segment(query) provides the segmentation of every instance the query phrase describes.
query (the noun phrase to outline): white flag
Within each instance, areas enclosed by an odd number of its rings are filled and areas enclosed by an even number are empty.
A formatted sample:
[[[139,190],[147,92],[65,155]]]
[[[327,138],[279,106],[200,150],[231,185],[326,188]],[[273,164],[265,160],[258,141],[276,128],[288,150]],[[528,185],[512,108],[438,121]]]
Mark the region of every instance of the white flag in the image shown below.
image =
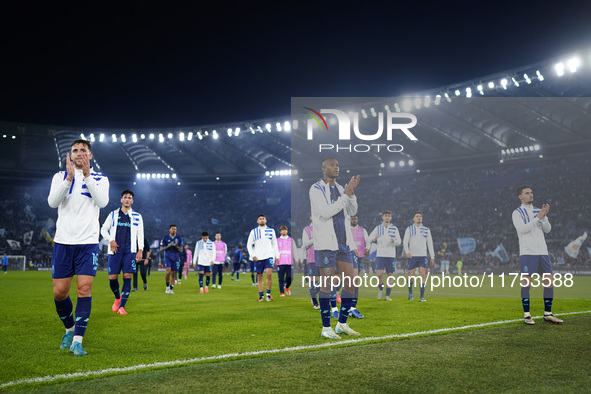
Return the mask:
[[[581,246],[586,239],[588,235],[586,231],[584,234],[571,242],[564,248],[565,252],[571,257],[573,258],[577,258],[580,250]]]
[[[11,248],[11,249],[15,250],[20,250],[21,248],[20,242],[15,240],[7,239],[7,242]]]

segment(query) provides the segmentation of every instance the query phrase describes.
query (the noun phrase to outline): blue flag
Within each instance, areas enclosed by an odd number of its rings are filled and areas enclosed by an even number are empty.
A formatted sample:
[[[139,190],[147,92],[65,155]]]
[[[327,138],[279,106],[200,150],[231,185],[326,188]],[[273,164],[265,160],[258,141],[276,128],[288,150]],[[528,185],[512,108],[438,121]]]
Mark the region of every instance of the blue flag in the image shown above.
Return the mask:
[[[474,251],[476,247],[476,242],[474,238],[458,238],[457,240],[461,255],[462,254],[468,254]]]

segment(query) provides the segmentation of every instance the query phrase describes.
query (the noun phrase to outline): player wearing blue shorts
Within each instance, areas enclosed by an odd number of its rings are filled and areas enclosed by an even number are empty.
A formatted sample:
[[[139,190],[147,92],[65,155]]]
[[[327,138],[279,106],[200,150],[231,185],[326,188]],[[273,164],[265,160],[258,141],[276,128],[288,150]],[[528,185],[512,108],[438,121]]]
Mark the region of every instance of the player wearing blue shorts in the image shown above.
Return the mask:
[[[176,274],[180,267],[181,256],[184,255],[183,251],[184,246],[182,238],[177,235],[177,227],[174,223],[169,226],[169,234],[161,240],[160,250],[164,252],[164,259],[166,271],[165,279],[166,283],[166,294],[174,294],[174,281],[176,278]]]
[[[521,202],[521,206],[512,213],[512,220],[518,236],[520,256],[519,260],[522,277],[521,290],[522,305],[524,310],[524,322],[529,325],[535,325],[530,313],[530,286],[532,273],[541,275],[540,281],[544,287],[543,292],[545,311],[543,320],[557,324],[563,323],[563,320],[556,318],[552,313],[552,308],[554,293],[552,277],[552,269],[544,234],[551,232],[551,225],[547,216],[550,208],[548,204],[543,204],[541,209],[533,206],[533,191],[528,185],[517,188],[517,196]]]
[[[417,266],[419,269],[419,274],[421,278],[420,291],[420,302],[426,302],[424,296],[426,284],[426,274],[428,266],[432,267],[435,263],[433,242],[430,229],[422,224],[423,216],[422,212],[416,211],[413,215],[413,224],[406,229],[403,242],[403,251],[408,259],[409,292],[408,299],[413,301],[413,291],[414,279],[410,279],[414,276]],[[431,259],[429,260],[427,256],[427,251]]]
[[[357,199],[354,193],[355,188],[359,185],[359,176],[353,176],[344,187],[336,182],[339,172],[339,162],[333,158],[328,158],[322,161],[321,167],[323,174],[323,178],[311,186],[309,192],[313,229],[313,244],[315,252],[315,262],[320,274],[321,288],[319,294],[319,300],[322,324],[321,336],[340,340],[339,334],[356,335],[361,335],[349,327],[347,321],[352,304],[353,305],[356,292],[353,282],[354,275],[353,252],[356,246],[351,230],[350,216],[357,214]],[[332,287],[331,279],[335,274],[336,267],[340,273],[340,277],[348,278],[343,285],[341,296],[341,306],[337,325],[334,331],[330,324],[331,313],[330,302]]]
[[[127,315],[125,307],[130,294],[132,277],[137,271],[136,262],[141,261],[144,247],[144,229],[142,216],[131,208],[134,200],[134,193],[130,190],[124,190],[121,194],[121,207],[111,212],[105,220],[101,229],[102,236],[108,243],[108,270],[110,287],[115,297],[111,310],[121,315]],[[118,277],[123,271],[123,285],[120,293]]]
[[[208,287],[210,283],[210,278],[212,266],[214,263],[216,255],[215,243],[209,239],[209,232],[202,232],[202,239],[197,242],[195,246],[195,252],[193,258],[193,267],[197,267],[199,278],[200,293],[209,293]],[[204,280],[203,282],[204,274],[206,277],[206,283],[204,289]]]
[[[65,327],[66,331],[62,338],[60,349],[68,349],[78,357],[88,354],[82,347],[82,342],[90,316],[92,302],[91,289],[98,265],[99,217],[100,208],[107,206],[109,199],[109,182],[107,177],[95,172],[90,166],[90,161],[93,157],[91,143],[80,138],[72,143],[70,153],[66,153],[66,171],[60,171],[53,176],[48,201],[49,206],[58,210],[52,258],[53,294],[57,313]],[[75,316],[73,312],[73,305],[69,295],[73,275],[77,275],[77,302]]]
[[[266,216],[262,214],[257,217],[258,227],[250,231],[247,243],[247,247],[250,259],[254,263],[254,267],[257,274],[259,298],[258,299],[259,302],[265,300],[269,302],[273,300],[271,294],[273,265],[275,260],[279,258],[279,253],[275,230],[266,226],[267,221]],[[266,277],[266,294],[264,298],[263,285],[263,273]]]
[[[383,276],[385,270],[388,277],[393,277],[395,271],[396,257],[396,246],[401,245],[401,240],[398,228],[391,223],[392,217],[392,212],[386,209],[382,214],[382,224],[376,226],[369,236],[370,241],[377,244],[376,261],[376,273],[379,279],[379,289],[377,298],[381,300],[383,293]],[[392,301],[390,296],[392,290],[393,280],[386,290],[385,301]],[[387,284],[390,282],[388,279]]]

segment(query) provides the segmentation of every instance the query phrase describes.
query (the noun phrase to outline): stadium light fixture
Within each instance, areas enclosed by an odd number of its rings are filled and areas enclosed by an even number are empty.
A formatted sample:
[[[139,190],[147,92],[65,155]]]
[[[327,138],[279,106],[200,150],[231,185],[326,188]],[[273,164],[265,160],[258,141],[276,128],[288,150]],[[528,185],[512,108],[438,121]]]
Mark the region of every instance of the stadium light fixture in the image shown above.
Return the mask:
[[[189,132],[187,136],[187,140],[190,141],[193,139],[193,132]]]
[[[125,143],[126,143],[126,138],[125,134],[121,134],[121,135],[120,137],[122,142]]]
[[[455,95],[458,96],[460,96],[461,93],[460,90],[456,89],[455,91]]]
[[[471,96],[472,98],[472,91],[471,87],[467,87],[466,90],[466,97],[470,98]]]
[[[403,100],[402,105],[402,109],[406,112],[412,111],[411,110],[412,103],[411,100],[407,98],[408,99]]]
[[[428,108],[430,106],[431,102],[431,98],[430,96],[426,96],[424,99],[423,103],[424,107]]]
[[[390,109],[389,105],[387,103],[384,107],[384,108],[386,111],[391,112]]]
[[[228,127],[227,132],[228,137],[232,137],[233,132],[231,128],[229,128]]]
[[[105,138],[105,136],[102,132],[99,137],[99,142],[103,142]]]
[[[117,138],[116,134],[112,134],[112,142],[115,143],[117,142]]]
[[[408,164],[411,166],[415,165],[414,164],[414,159],[413,161],[412,159],[408,161]]]
[[[414,105],[416,109],[420,109],[422,104],[422,100],[419,98],[415,98],[414,101]]]
[[[377,114],[375,108],[371,107],[373,108],[370,108],[371,115],[374,117],[377,117]]]
[[[142,133],[140,136],[140,137],[142,140],[146,138],[145,134]]]
[[[399,113],[401,112],[401,109],[398,103],[395,103],[394,106],[395,111]]]
[[[518,81],[513,77],[511,78],[513,83],[515,87],[519,87],[520,86]]]
[[[173,134],[172,133],[168,133],[168,139],[172,139],[173,138]]]
[[[380,167],[383,168],[385,167],[385,163],[381,162],[383,163],[380,163]]]
[[[361,109],[361,113],[363,118],[366,119],[368,118],[368,115],[365,109]]]
[[[212,134],[213,138],[217,140],[219,136],[217,132],[217,130],[213,130]]]
[[[483,86],[484,85],[481,84],[477,85],[477,91],[478,91],[480,95],[484,95]]]
[[[506,78],[502,78],[504,79],[501,79],[500,83],[504,90],[508,89],[507,88],[507,86],[508,82]]]
[[[580,59],[577,57],[573,57],[567,61],[567,65],[570,72],[572,73],[576,72],[581,63]]]
[[[162,143],[164,142],[164,136],[161,134],[159,134],[159,142]]]
[[[299,126],[299,124],[298,120],[293,120],[292,129],[293,129],[297,130]]]
[[[389,167],[392,168],[394,168],[396,164],[395,163],[394,161],[390,161],[389,163]]]
[[[149,136],[149,139],[152,140],[156,137],[154,135],[152,132]]]
[[[271,132],[272,128],[271,124],[269,123],[268,122],[265,126],[265,129],[269,132]]]
[[[180,132],[179,135],[179,139],[180,141],[184,141],[185,140],[185,136],[184,132]]]
[[[564,65],[561,61],[560,63],[557,63],[554,67],[558,77],[560,77],[564,75]]]
[[[534,149],[535,151],[539,151],[540,149],[540,145],[536,144],[535,146],[534,144]]]
[[[174,172],[172,175],[173,180],[174,179],[178,178],[177,177],[177,176]]]
[[[495,86],[494,81],[493,83],[492,81],[488,83],[488,88],[491,89],[495,88]]]
[[[531,80],[527,74],[526,72],[523,76],[527,84],[531,84]]]
[[[280,122],[276,122],[276,129],[279,133],[280,132],[283,130]]]
[[[137,136],[136,134],[132,134],[132,141],[135,143],[137,143],[138,139],[137,140]]]
[[[537,76],[539,81],[544,81],[544,77],[543,76],[540,72],[541,71],[537,70],[536,73]]]
[[[95,142],[95,137],[93,133],[91,133],[90,136],[90,140],[91,142]]]
[[[405,163],[404,161],[400,161],[399,164],[400,167],[404,167]]]
[[[234,136],[239,136],[241,130],[240,127],[236,127],[234,131]],[[289,124],[288,122],[285,123]]]
[[[441,99],[441,95],[439,94],[437,95],[436,95],[434,103],[437,107],[440,103]]]

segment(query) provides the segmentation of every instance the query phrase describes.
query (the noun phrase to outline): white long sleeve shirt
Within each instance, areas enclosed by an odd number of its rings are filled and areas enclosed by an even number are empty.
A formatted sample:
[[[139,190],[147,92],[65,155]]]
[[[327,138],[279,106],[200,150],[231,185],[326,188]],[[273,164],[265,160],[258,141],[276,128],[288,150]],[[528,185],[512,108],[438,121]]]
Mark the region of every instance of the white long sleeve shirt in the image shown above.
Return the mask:
[[[270,258],[279,259],[279,254],[277,240],[275,230],[266,226],[255,228],[250,232],[247,243],[247,247],[249,255],[249,259],[251,260],[255,257],[259,260],[264,260]]]
[[[312,221],[314,229],[313,234],[313,242],[315,250],[338,250],[338,242],[333,223],[333,216],[344,210],[344,219],[346,238],[346,243],[352,251],[357,247],[351,231],[350,217],[356,214],[358,207],[357,200],[355,195],[349,196],[345,195],[344,189],[341,185],[335,182],[335,184],[340,194],[336,201],[331,201],[330,185],[322,179],[310,186],[309,194],[311,205],[311,211]]]
[[[211,266],[215,260],[216,254],[216,250],[214,242],[208,239],[205,243],[202,239],[196,242],[195,251],[193,257],[193,264],[197,263],[198,265],[207,266]]]
[[[100,208],[104,208],[108,204],[109,198],[109,181],[107,177],[99,173],[94,172],[91,168],[89,177],[84,178],[82,170],[75,169],[75,173],[72,182],[66,181],[67,171],[60,171],[53,176],[48,202],[49,206],[53,208],[58,208],[58,218],[56,224],[56,231],[54,242],[66,245],[98,244],[99,240],[100,228],[99,218]]]
[[[382,224],[376,226],[369,236],[370,241],[377,243],[377,250],[376,257],[396,257],[396,246],[399,246],[402,242],[398,228],[390,223],[387,227]]]
[[[143,217],[137,212],[130,209],[127,214],[129,215],[131,228],[130,229],[130,251],[135,254],[139,250],[145,250],[144,241],[144,232]],[[111,249],[110,242],[116,239],[116,234],[118,226],[117,224],[119,216],[120,208],[118,208],[110,213],[108,217],[105,220],[101,228],[101,234],[108,244],[108,254],[114,254]]]
[[[545,239],[544,233],[549,233],[551,230],[551,225],[546,215],[541,221],[537,216],[540,209],[530,205],[523,205],[523,204],[513,212],[512,216],[513,224],[517,231],[519,242],[519,249],[520,255],[548,255],[548,251]]]
[[[431,259],[435,258],[432,236],[431,235],[430,229],[422,225],[418,227],[413,224],[406,229],[403,241],[403,250],[404,254],[410,253],[412,257],[426,257],[429,255]]]

